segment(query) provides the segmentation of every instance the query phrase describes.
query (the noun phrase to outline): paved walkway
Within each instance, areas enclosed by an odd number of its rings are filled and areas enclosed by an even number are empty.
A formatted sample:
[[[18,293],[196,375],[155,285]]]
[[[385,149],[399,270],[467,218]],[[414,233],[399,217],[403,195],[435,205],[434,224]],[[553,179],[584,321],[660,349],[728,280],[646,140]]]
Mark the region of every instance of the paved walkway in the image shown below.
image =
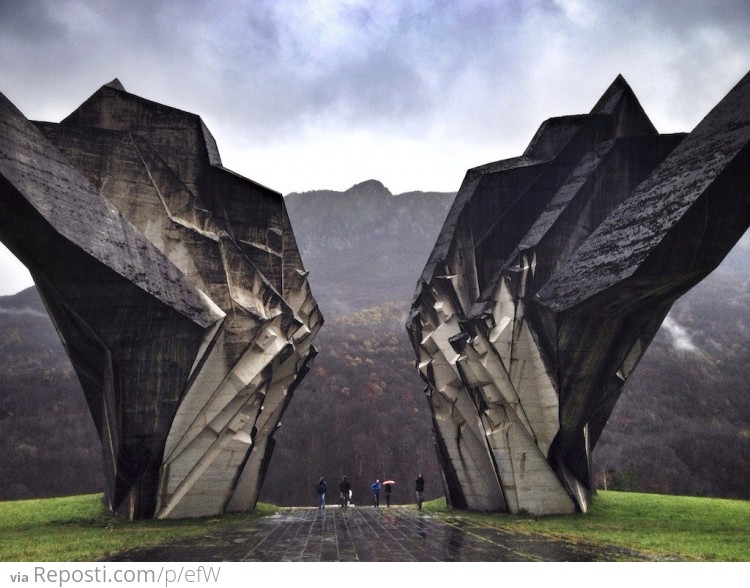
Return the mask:
[[[226,561],[304,562],[321,561],[406,562],[471,561],[495,562],[500,561],[652,561],[653,557],[630,550],[548,538],[535,534],[512,532],[494,524],[469,522],[463,519],[438,517],[418,511],[412,506],[398,506],[389,508],[353,507],[346,509],[335,506],[323,509],[311,508],[283,508],[275,515],[258,519],[231,530],[218,531],[202,537],[177,542],[161,547],[137,549],[119,554],[111,561],[196,561],[203,562]]]

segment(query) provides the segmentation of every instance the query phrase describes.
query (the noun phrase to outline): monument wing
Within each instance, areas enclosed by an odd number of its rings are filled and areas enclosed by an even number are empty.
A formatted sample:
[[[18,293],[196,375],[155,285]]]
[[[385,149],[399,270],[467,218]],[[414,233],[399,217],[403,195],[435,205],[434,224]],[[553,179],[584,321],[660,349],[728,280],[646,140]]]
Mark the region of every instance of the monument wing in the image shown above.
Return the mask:
[[[61,123],[31,123],[6,100],[2,99],[2,137],[0,238],[29,269],[62,338],[82,385],[102,442],[108,503],[113,510],[135,517],[201,516],[254,507],[273,448],[273,434],[294,390],[316,351],[311,342],[323,321],[308,284],[281,195],[222,167],[215,140],[198,116],[131,95],[116,80],[104,86]]]
[[[470,169],[418,284],[407,326],[428,393],[449,500],[458,507],[543,514],[586,510],[592,493],[590,455],[626,381],[675,300],[714,269],[750,225],[750,158],[750,81],[746,76],[690,134],[658,135],[624,78],[618,76],[589,114],[551,119],[541,126],[523,156]]]

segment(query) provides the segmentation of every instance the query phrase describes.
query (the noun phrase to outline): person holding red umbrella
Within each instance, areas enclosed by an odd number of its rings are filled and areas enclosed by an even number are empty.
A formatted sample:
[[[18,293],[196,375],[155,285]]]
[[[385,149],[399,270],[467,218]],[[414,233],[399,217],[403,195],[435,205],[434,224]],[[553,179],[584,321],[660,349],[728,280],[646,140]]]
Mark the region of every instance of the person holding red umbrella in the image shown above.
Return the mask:
[[[382,484],[385,490],[385,495],[387,507],[390,507],[391,495],[392,487],[396,482],[392,480],[385,480]]]

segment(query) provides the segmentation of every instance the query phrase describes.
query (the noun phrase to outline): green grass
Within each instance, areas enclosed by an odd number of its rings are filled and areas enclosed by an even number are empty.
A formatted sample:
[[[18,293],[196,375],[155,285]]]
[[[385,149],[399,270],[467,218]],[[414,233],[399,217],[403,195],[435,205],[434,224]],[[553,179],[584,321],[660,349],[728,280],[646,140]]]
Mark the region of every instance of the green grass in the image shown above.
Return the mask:
[[[443,499],[425,504],[426,510],[444,515],[465,517],[514,530],[540,533],[577,540],[616,545],[664,556],[674,555],[687,561],[750,561],[750,501],[603,491],[595,496],[587,514],[539,517],[479,514],[448,510]]]
[[[480,514],[449,510],[442,499],[424,503],[424,511],[442,517],[461,517],[485,524],[530,533],[536,533],[601,544],[612,544],[651,553],[659,557],[676,556],[684,560],[707,561],[750,561],[750,502],[745,501],[614,492],[597,493],[588,514],[582,515],[538,517]],[[128,521],[115,518],[103,508],[101,494],[61,498],[0,502],[0,561],[97,561],[127,549],[150,546],[204,534],[209,530],[231,528],[258,517],[273,514],[277,507],[260,503],[254,512],[201,519],[155,521]]]
[[[203,534],[210,530],[228,528],[258,517],[272,514],[277,509],[270,505],[259,503],[255,511],[249,513],[233,514],[204,519],[129,521],[115,518],[104,508],[101,495],[86,495],[61,498],[0,502],[0,561],[96,561],[126,549],[150,546]]]

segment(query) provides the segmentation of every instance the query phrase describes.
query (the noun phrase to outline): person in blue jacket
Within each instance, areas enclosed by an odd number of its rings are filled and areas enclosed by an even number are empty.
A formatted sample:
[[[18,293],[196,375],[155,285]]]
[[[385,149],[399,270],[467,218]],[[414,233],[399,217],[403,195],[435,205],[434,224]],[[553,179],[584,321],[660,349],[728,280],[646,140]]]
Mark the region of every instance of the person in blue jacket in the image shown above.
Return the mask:
[[[378,508],[379,506],[379,501],[381,485],[378,478],[375,483],[371,485],[371,489],[372,489],[374,496],[374,507]]]

